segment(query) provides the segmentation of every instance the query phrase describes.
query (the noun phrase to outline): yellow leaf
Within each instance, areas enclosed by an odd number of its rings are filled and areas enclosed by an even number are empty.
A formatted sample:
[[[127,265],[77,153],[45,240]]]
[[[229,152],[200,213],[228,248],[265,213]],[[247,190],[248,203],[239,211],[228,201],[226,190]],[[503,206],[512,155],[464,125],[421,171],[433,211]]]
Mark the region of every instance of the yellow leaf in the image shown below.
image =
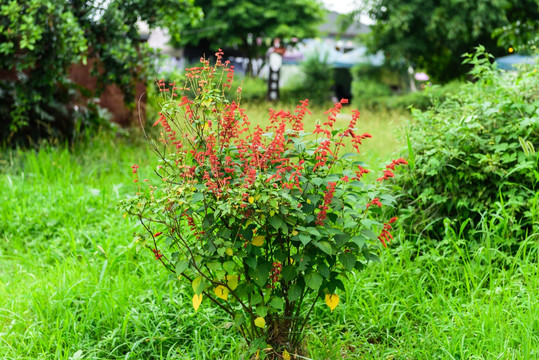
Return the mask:
[[[274,210],[270,210],[270,216],[274,216],[275,212]]]
[[[253,204],[255,199],[253,198],[255,197],[250,196],[248,200],[250,204]]]
[[[221,285],[218,285],[214,290],[214,294],[215,292],[216,296],[224,300],[227,300],[229,292],[229,290],[225,287]]]
[[[230,256],[232,256],[234,253],[232,248],[227,248],[225,251],[226,254]]]
[[[291,359],[290,354],[286,351],[288,350],[284,350],[282,354],[282,356],[283,360],[289,360]]]
[[[196,293],[193,297],[192,301],[195,311],[197,311],[202,301],[203,296],[202,294],[198,295]]]
[[[266,324],[265,319],[262,317],[257,317],[254,321],[254,323],[257,327],[264,328]]]
[[[124,220],[126,218],[127,214],[128,213],[124,213],[123,216]]]
[[[305,201],[309,204],[311,204],[311,200],[309,199],[308,199]]]
[[[265,237],[261,235],[257,235],[259,236],[255,236],[252,241],[252,245],[260,247],[264,244]]]
[[[331,311],[331,312],[335,309],[339,302],[339,296],[336,294],[326,294],[325,297],[325,303],[330,307]]]
[[[228,285],[231,290],[235,290],[237,288],[238,284],[238,275],[228,275],[227,277],[227,281]]]
[[[299,234],[297,230],[293,230],[292,233],[293,236],[295,236]]]

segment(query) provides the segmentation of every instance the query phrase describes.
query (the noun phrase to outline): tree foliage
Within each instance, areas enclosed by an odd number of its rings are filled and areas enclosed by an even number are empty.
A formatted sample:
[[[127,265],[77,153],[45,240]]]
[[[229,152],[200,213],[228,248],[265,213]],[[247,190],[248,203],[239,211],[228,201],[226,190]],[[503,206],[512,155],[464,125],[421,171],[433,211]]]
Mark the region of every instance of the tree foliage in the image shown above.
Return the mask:
[[[319,2],[315,0],[286,0],[282,1],[260,0],[195,0],[195,5],[201,8],[204,13],[204,20],[192,26],[188,26],[181,34],[180,44],[195,46],[203,44],[211,49],[224,48],[238,48],[244,57],[252,58],[264,53],[270,44],[265,43],[257,44],[256,38],[289,38],[293,37],[302,38],[314,36],[317,30],[317,26],[323,18],[323,11]]]
[[[383,51],[394,61],[403,59],[419,68],[423,68],[437,80],[445,82],[465,74],[468,68],[461,64],[461,54],[471,51],[480,44],[484,45],[489,52],[497,56],[506,53],[507,49],[502,48],[492,36],[496,30],[509,25],[520,26],[529,22],[537,24],[539,17],[539,0],[479,0],[475,1],[455,0],[438,0],[434,1],[412,0],[366,0],[363,7],[372,19],[376,21],[366,41],[368,47],[372,52]],[[524,28],[520,36],[528,36]]]
[[[49,0],[29,0],[19,1],[11,0],[0,7],[0,67],[3,71],[0,83],[1,116],[0,127],[2,140],[31,139],[46,137],[69,137],[77,127],[77,119],[92,122],[87,112],[80,112],[72,105],[78,94],[77,87],[69,81],[68,72],[72,64],[83,62],[89,57],[100,59],[93,71],[99,80],[98,93],[107,83],[115,83],[125,92],[128,98],[132,95],[134,82],[145,75],[152,65],[149,47],[140,43],[136,22],[140,20],[148,22],[150,27],[159,26],[169,27],[177,31],[186,23],[197,17],[197,11],[188,0],[165,0],[95,1],[72,0],[64,2]]]

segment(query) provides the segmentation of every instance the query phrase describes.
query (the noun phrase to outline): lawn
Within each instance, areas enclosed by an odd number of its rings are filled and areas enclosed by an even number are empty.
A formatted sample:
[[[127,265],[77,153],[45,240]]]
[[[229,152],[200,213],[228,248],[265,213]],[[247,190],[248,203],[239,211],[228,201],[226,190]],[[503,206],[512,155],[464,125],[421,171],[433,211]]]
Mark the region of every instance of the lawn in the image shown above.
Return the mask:
[[[153,167],[151,154],[138,134],[124,135],[103,134],[75,148],[43,146],[40,150],[5,150],[0,157],[0,354],[7,359],[242,359],[245,345],[224,314],[206,302],[196,314],[191,305],[191,285],[172,281],[148,251],[138,252],[131,240],[138,224],[117,209],[118,202],[134,191],[130,166],[135,162],[141,166],[139,172],[149,174]],[[401,232],[389,248],[381,252],[381,263],[374,263],[345,281],[347,290],[333,314],[322,302],[316,308],[304,340],[311,359],[537,359],[539,355],[539,246],[535,238],[511,239],[513,252],[502,251],[508,240],[498,235],[501,223],[485,220],[477,239],[463,239],[458,229],[448,230],[444,241],[432,242]],[[364,111],[358,127],[374,136],[365,146],[364,156],[373,169],[382,169],[403,141],[398,136],[401,113],[372,113]],[[266,116],[259,106],[246,109],[253,123],[263,123]],[[323,119],[322,110],[315,110],[312,118]]]

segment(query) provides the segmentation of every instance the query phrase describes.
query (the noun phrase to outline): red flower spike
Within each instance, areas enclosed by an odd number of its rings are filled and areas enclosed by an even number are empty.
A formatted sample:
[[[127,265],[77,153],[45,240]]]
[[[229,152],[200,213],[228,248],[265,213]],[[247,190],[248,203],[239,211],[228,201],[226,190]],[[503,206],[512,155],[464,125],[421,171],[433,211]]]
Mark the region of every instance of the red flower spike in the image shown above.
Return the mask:
[[[367,202],[366,209],[368,209],[371,205],[375,205],[379,207],[380,208],[382,207],[382,203],[379,200],[379,198],[374,198],[373,200],[368,203]]]
[[[328,182],[327,190],[326,191],[324,195],[324,203],[319,207],[321,210],[317,215],[316,225],[323,225],[324,220],[327,218],[327,210],[329,210],[329,205],[331,202],[333,198],[333,196],[335,192],[336,183],[334,182]]]

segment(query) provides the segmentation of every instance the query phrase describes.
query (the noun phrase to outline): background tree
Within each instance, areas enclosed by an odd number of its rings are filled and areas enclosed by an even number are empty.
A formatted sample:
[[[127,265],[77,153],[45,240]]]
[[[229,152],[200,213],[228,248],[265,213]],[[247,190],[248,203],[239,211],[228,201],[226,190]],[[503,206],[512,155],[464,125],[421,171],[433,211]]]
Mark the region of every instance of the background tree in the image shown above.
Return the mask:
[[[11,0],[0,6],[0,87],[0,140],[11,142],[27,141],[45,137],[68,138],[82,126],[95,123],[99,117],[96,112],[80,111],[81,107],[73,105],[81,90],[68,79],[69,67],[90,57],[99,58],[99,69],[95,68],[94,74],[98,77],[100,85],[96,94],[85,93],[89,96],[97,96],[104,84],[113,83],[119,85],[129,99],[133,93],[134,85],[137,79],[144,78],[153,64],[149,47],[141,43],[136,26],[137,21],[147,21],[150,27],[160,26],[167,27],[177,32],[179,28],[197,18],[198,12],[190,0],[159,0],[99,1],[73,0],[62,2],[51,0]],[[96,108],[94,103],[89,108]]]
[[[366,38],[367,47],[371,52],[384,51],[391,60],[404,60],[416,67],[424,69],[436,80],[445,82],[465,74],[468,68],[461,64],[461,54],[471,51],[480,44],[484,45],[489,52],[497,56],[507,53],[507,48],[502,48],[492,36],[497,29],[519,21],[523,24],[529,20],[537,23],[539,16],[539,0],[478,0],[474,1],[456,0],[437,0],[433,1],[415,0],[365,0],[362,9],[376,22],[371,27],[372,31]]]
[[[181,40],[175,43],[181,46],[188,45],[205,47],[209,54],[213,54],[217,48],[236,49],[241,56],[252,59],[263,55],[271,44],[264,42],[257,44],[257,38],[269,39],[276,38],[302,38],[311,37],[316,34],[318,24],[323,20],[324,12],[321,4],[315,0],[284,0],[280,1],[266,0],[195,0],[194,4],[202,9],[204,13],[204,20],[194,25],[186,27],[181,33]],[[224,53],[231,54],[230,50]]]

